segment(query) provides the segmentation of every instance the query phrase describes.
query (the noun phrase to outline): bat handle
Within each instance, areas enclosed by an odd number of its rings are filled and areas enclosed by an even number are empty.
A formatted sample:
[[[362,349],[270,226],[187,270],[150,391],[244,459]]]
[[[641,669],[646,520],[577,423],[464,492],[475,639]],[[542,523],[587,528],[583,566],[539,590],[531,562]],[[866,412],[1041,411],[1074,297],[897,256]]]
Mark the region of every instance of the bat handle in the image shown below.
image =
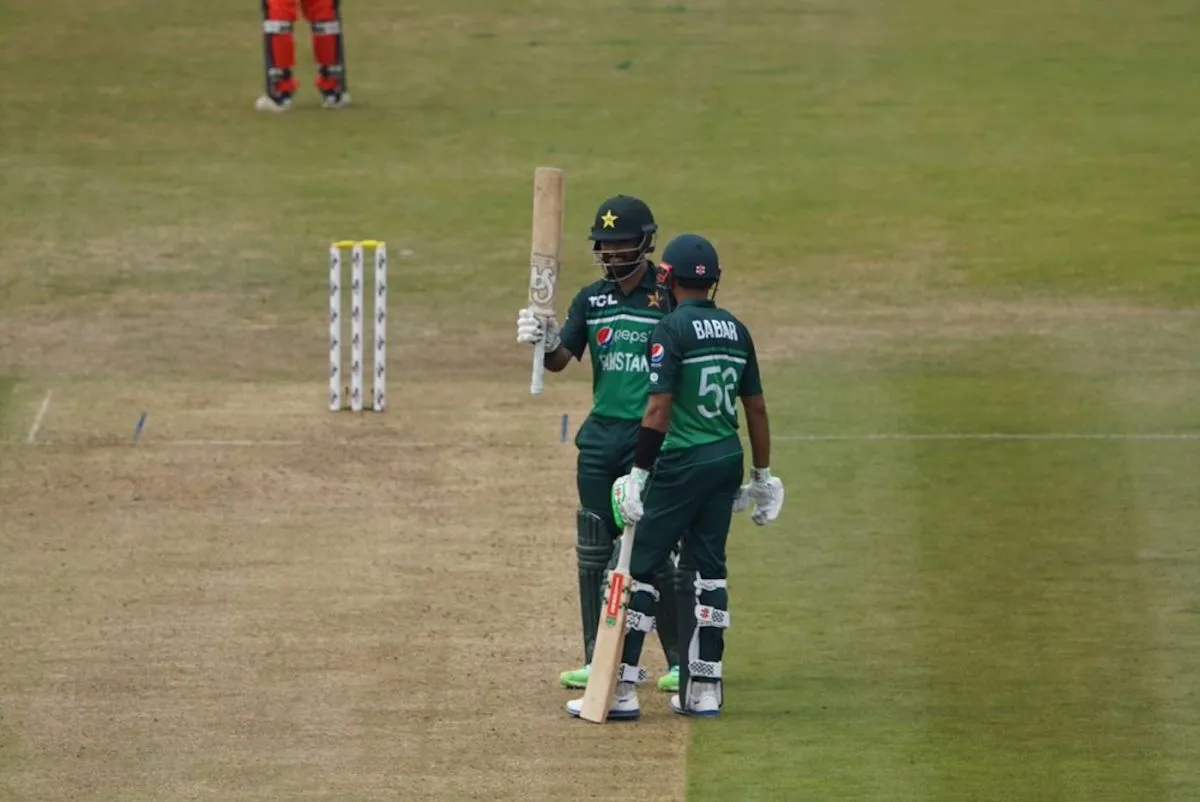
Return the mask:
[[[544,387],[544,379],[545,365],[544,361],[545,351],[545,344],[543,340],[533,344],[532,372],[531,376],[530,395],[540,395]]]

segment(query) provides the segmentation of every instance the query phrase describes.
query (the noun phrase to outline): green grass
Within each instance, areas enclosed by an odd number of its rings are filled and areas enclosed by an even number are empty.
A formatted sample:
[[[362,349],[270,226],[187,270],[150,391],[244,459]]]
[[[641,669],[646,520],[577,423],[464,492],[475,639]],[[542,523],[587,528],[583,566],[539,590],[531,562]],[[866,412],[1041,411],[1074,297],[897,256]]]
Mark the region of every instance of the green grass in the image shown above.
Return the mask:
[[[491,381],[489,396],[516,409],[528,355],[511,347],[511,315],[523,300],[532,167],[551,163],[568,171],[566,287],[592,280],[586,230],[597,201],[619,191],[643,195],[657,211],[664,239],[690,229],[715,239],[727,270],[719,298],[747,320],[765,352],[764,377],[776,434],[774,469],[787,482],[789,503],[777,527],[757,530],[739,521],[732,536],[728,706],[722,721],[695,723],[686,760],[692,799],[1184,800],[1200,796],[1192,753],[1200,731],[1195,529],[1200,493],[1194,440],[801,440],[804,435],[1199,432],[1196,306],[1199,302],[1200,13],[1192,0],[1016,0],[1008,3],[758,0],[428,0],[346,6],[354,107],[332,115],[316,109],[302,36],[300,108],[280,119],[250,112],[261,70],[257,5],[223,0],[204,9],[152,0],[106,0],[60,8],[19,0],[0,9],[0,70],[11,76],[0,121],[0,370],[56,389],[53,437],[105,390],[135,415],[141,395],[174,380],[301,387],[320,398],[325,245],[333,238],[386,237],[393,250],[394,399],[421,415],[423,370]],[[15,438],[14,380],[0,378],[0,424]],[[246,415],[219,431],[248,438]],[[615,760],[631,747],[617,735],[606,746]],[[563,382],[576,391],[588,378],[577,370]],[[465,427],[489,425],[455,408]]]
[[[1170,682],[1183,682],[1188,699],[1198,696],[1194,674],[1173,678],[1162,667],[1176,649],[1195,658],[1198,644],[1171,634],[1171,623],[1187,622],[1180,582],[1196,558],[1182,522],[1200,512],[1200,481],[1191,469],[1196,444],[1109,441],[787,442],[776,446],[775,468],[790,487],[788,515],[778,528],[757,530],[743,523],[734,534],[731,597],[738,615],[729,639],[730,688],[726,719],[693,729],[691,791],[699,798],[778,799],[1146,799],[1188,798],[1200,784],[1188,747],[1200,715],[1172,704]],[[874,422],[874,432],[1001,432],[1112,431],[1117,415],[1101,380],[1047,374],[1040,377],[874,376],[825,383],[819,373],[802,380],[826,390],[800,389],[812,420]]]
[[[861,260],[920,261],[925,285],[1102,296],[1170,304],[1194,303],[1198,221],[1189,199],[1200,175],[1190,144],[1200,136],[1192,30],[1200,23],[1187,3],[1107,2],[1083,13],[1078,5],[1026,3],[987,13],[927,0],[900,5],[869,2],[810,7],[768,2],[604,5],[610,38],[584,27],[599,11],[572,4],[549,17],[515,4],[419,4],[405,12],[354,19],[360,109],[335,118],[306,107],[283,127],[243,112],[257,66],[253,48],[225,49],[253,29],[255,9],[234,6],[210,29],[197,29],[190,15],[135,2],[74,12],[55,62],[13,91],[6,119],[7,248],[39,247],[53,231],[64,258],[87,258],[86,246],[150,247],[127,268],[140,281],[216,286],[231,276],[201,265],[236,260],[246,284],[277,286],[316,244],[335,234],[398,229],[428,267],[420,288],[450,290],[436,275],[481,282],[522,253],[529,165],[547,160],[565,167],[571,177],[570,231],[581,231],[595,198],[628,186],[664,209],[664,230],[702,229],[717,238],[741,274],[774,287],[782,275],[811,291],[839,291],[838,267]],[[39,298],[107,292],[122,275],[55,283],[53,271],[16,285]],[[10,60],[37,57],[37,5],[24,2],[14,12]],[[154,19],[161,29],[139,50],[119,47],[131,14]],[[295,223],[316,211],[310,198],[320,194],[321,214],[302,230]],[[468,259],[463,245],[486,242],[493,247]],[[198,92],[197,80],[218,84],[222,91]],[[169,231],[179,246],[173,253],[160,241]],[[578,266],[586,247],[580,240],[571,255]],[[71,79],[101,63],[89,81]]]

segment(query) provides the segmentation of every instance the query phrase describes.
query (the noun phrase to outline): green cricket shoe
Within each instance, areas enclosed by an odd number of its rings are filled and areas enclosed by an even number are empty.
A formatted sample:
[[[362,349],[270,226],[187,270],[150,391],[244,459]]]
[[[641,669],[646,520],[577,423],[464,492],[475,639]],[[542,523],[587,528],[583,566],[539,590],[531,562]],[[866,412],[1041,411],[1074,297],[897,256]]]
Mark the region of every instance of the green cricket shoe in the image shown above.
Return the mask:
[[[565,671],[560,674],[560,683],[563,687],[571,689],[582,689],[586,688],[590,672],[590,663],[580,668]]]
[[[590,672],[590,664],[577,669],[564,671],[560,675],[560,683],[563,687],[571,689],[582,689],[586,688]],[[679,689],[679,666],[672,666],[668,672],[658,679],[657,686],[660,691],[667,693],[677,693]]]

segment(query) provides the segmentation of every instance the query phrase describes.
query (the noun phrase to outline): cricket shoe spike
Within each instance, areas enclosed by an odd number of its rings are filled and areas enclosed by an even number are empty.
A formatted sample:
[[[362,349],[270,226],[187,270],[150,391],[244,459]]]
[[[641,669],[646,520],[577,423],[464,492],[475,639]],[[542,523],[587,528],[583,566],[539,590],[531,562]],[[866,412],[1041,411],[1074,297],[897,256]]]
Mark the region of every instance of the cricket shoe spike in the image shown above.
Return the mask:
[[[259,112],[281,113],[289,111],[292,107],[292,99],[287,96],[276,98],[269,95],[261,95],[255,102],[254,108]]]
[[[577,669],[563,671],[560,675],[560,683],[563,687],[571,689],[585,689],[590,675],[590,664]]]
[[[608,720],[626,721],[637,720],[640,716],[640,707],[635,682],[617,682],[608,714]],[[583,704],[583,697],[566,702],[565,710],[573,717],[577,718],[580,716]]]
[[[329,92],[323,94],[323,107],[326,109],[338,109],[346,107],[350,104],[351,98],[349,92]]]
[[[672,696],[670,700],[670,706],[673,712],[683,715],[702,717],[716,717],[720,714],[721,698],[717,683],[691,682],[688,709],[684,708],[679,695]]]

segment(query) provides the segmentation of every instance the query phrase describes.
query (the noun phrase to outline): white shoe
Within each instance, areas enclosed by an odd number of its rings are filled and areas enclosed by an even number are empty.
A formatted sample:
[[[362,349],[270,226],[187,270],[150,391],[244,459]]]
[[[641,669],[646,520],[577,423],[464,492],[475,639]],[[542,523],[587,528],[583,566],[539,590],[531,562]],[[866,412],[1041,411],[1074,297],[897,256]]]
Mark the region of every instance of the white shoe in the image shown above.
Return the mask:
[[[640,707],[635,682],[618,682],[608,713],[609,720],[635,720],[640,717]],[[567,702],[565,708],[570,715],[577,718],[580,716],[583,704],[583,698],[578,698]]]
[[[278,101],[269,95],[261,95],[255,102],[254,106],[257,111],[263,112],[282,113],[290,110],[292,106],[292,101],[289,96]]]
[[[720,714],[721,697],[718,685],[713,683],[690,682],[690,688],[688,709],[684,709],[679,695],[673,695],[670,700],[670,706],[673,712],[683,715],[706,717],[714,717]]]
[[[340,93],[329,93],[324,95],[323,104],[324,108],[329,109],[336,109],[345,107],[351,102],[351,96],[347,91]]]

